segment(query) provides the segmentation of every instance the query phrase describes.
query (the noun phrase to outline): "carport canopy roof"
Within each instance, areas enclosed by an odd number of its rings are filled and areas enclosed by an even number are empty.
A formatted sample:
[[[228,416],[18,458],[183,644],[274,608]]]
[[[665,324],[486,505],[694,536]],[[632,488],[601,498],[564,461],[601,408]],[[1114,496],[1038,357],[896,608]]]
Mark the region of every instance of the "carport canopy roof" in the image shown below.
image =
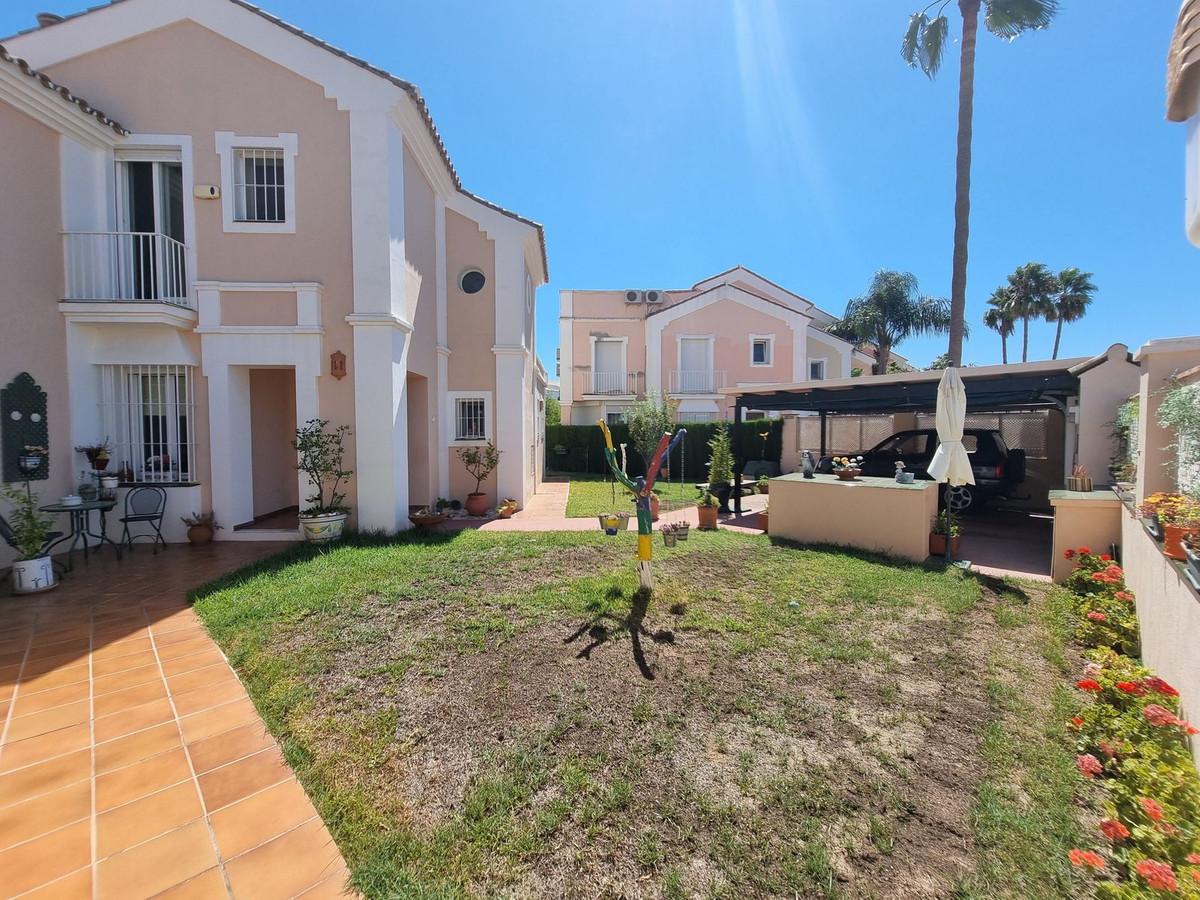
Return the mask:
[[[942,375],[942,370],[929,370],[796,383],[787,385],[742,386],[724,389],[723,393],[734,397],[740,407],[754,410],[869,414],[908,410],[931,411],[936,408],[937,385]],[[958,370],[966,387],[968,411],[1047,406],[1059,407],[1079,392],[1079,375],[1106,361],[1107,355],[978,367],[963,367]]]

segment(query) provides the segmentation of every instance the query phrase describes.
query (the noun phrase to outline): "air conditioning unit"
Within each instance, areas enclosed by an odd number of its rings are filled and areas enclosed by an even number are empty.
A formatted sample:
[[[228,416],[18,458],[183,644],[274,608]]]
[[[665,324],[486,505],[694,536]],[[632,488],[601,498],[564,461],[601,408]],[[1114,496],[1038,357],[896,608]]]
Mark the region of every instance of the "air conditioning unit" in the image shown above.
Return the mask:
[[[642,303],[645,299],[645,292],[638,290],[627,290],[625,293],[625,302],[630,303]]]
[[[666,292],[658,290],[648,290],[644,292],[645,303],[662,303],[666,298]]]

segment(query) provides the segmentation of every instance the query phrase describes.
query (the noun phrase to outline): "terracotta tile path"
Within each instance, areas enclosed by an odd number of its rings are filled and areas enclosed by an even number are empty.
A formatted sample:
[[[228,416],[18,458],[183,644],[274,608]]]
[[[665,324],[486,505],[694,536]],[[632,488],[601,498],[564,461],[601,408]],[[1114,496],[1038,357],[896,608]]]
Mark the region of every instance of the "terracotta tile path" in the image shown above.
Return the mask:
[[[347,872],[341,855],[236,676],[186,601],[186,590],[281,547],[276,544],[224,542],[201,548],[173,545],[154,557],[146,547],[118,562],[108,550],[76,568],[54,592],[18,597],[0,593],[0,897],[57,898],[321,898],[341,895]]]

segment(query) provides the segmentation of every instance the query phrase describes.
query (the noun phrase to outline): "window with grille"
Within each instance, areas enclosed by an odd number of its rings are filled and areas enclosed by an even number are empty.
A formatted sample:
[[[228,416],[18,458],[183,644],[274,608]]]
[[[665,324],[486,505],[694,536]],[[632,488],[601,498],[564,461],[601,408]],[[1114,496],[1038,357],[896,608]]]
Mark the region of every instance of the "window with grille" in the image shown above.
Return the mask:
[[[484,398],[460,398],[455,401],[456,440],[486,440],[486,404]]]
[[[286,222],[284,149],[272,148],[234,148],[234,184],[235,220],[242,222],[257,222],[280,223]]]
[[[195,481],[194,463],[195,458],[193,366],[147,365],[100,365],[100,410],[104,433],[112,444],[113,471],[125,482],[185,483]]]

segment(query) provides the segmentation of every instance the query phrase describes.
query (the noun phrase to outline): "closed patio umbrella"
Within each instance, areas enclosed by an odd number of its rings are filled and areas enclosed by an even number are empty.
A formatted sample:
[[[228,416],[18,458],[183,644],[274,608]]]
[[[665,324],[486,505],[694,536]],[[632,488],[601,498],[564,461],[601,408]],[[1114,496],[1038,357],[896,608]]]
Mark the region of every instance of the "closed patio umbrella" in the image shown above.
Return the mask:
[[[963,440],[967,401],[965,387],[955,367],[945,369],[938,386],[936,413],[936,427],[939,438],[939,445],[928,468],[929,475],[936,482],[954,486],[975,483],[970,461]],[[946,535],[946,557],[950,558],[951,535]],[[952,512],[947,506],[947,519]]]

